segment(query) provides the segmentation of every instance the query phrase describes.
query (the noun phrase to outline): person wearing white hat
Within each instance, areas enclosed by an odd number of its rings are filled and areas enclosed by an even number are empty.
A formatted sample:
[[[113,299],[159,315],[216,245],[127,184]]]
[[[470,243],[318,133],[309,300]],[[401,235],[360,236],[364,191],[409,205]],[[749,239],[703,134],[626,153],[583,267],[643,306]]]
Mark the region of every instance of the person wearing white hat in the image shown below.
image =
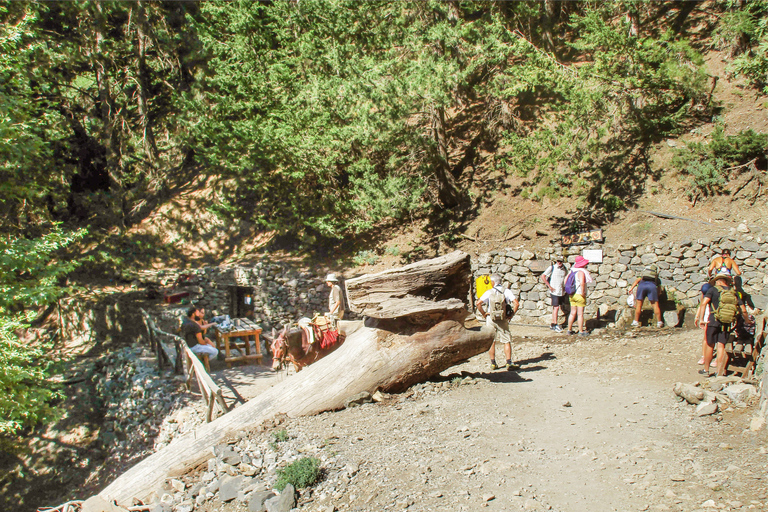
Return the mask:
[[[338,330],[338,320],[343,319],[345,310],[343,304],[341,289],[337,282],[339,282],[334,273],[329,273],[326,277],[326,283],[331,289],[329,296],[329,311],[327,315],[332,324],[333,330]]]

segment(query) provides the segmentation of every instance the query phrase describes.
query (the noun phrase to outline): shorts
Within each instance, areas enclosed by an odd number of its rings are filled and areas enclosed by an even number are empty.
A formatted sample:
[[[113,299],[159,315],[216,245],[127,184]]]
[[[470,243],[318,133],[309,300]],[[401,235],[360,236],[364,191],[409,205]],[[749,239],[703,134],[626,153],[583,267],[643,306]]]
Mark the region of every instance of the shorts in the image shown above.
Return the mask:
[[[509,328],[509,324],[508,320],[499,320],[495,321],[491,319],[490,314],[486,320],[487,325],[492,326],[495,331],[495,337],[494,342],[498,341],[503,344],[507,344],[511,343],[511,334]]]
[[[637,287],[637,295],[636,297],[637,301],[641,301],[647,298],[651,302],[658,302],[658,291],[657,287],[654,282],[651,281],[641,280]]]
[[[554,307],[558,307],[566,304],[566,296],[564,295],[559,296],[557,295],[551,294],[551,305]]]
[[[729,332],[722,329],[722,325],[708,325],[706,331],[706,340],[708,346],[713,347],[718,343],[725,345],[727,341],[729,336]]]
[[[585,296],[580,294],[574,294],[569,297],[569,301],[571,306],[576,307],[585,307],[587,303],[586,300]]]

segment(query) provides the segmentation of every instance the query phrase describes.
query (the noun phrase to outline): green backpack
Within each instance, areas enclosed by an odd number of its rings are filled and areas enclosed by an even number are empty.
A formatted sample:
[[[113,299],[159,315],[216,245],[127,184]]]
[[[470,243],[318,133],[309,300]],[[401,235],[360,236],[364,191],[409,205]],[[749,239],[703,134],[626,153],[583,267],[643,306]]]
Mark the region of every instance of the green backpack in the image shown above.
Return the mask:
[[[715,286],[720,293],[719,298],[719,304],[714,313],[715,319],[722,324],[731,324],[736,318],[739,311],[738,298],[734,289],[730,288],[726,289],[719,286]]]
[[[493,320],[498,321],[507,319],[506,310],[506,299],[503,292],[494,286],[489,299],[489,314]]]

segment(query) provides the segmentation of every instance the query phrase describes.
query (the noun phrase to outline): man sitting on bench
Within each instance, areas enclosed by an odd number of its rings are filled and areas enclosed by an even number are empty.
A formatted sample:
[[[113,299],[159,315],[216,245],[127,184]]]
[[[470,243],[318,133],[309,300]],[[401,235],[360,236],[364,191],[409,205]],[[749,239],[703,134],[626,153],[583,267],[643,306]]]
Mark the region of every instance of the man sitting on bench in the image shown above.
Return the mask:
[[[211,340],[203,337],[203,328],[200,323],[202,320],[202,313],[194,306],[188,309],[187,314],[187,318],[183,320],[181,327],[181,333],[191,351],[197,354],[202,354],[214,357],[218,356],[218,351]]]

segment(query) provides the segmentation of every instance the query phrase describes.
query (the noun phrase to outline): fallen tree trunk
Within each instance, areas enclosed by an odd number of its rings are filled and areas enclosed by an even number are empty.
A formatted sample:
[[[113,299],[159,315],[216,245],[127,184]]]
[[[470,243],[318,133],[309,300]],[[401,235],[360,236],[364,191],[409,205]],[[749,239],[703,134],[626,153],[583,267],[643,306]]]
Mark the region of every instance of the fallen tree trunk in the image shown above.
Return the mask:
[[[494,336],[493,330],[486,327],[469,330],[462,325],[467,313],[465,308],[447,309],[436,307],[430,312],[429,319],[439,318],[437,322],[417,324],[416,320],[426,316],[410,314],[406,319],[384,319],[342,323],[347,336],[345,343],[334,352],[238,408],[199,428],[134,466],[102,491],[100,497],[130,505],[134,497],[146,501],[166,478],[180,474],[213,456],[212,448],[236,432],[252,428],[279,413],[294,417],[343,408],[345,399],[364,391],[374,393],[377,389],[387,392],[401,391],[489,348]],[[469,279],[463,289],[468,293]],[[455,290],[461,290],[455,282]]]
[[[418,262],[399,268],[346,280],[347,303],[350,309],[358,314],[379,319],[390,319],[409,318],[412,323],[426,323],[433,322],[448,312],[466,311],[466,301],[469,293],[471,278],[471,267],[469,255],[460,251],[455,251],[447,255]]]

